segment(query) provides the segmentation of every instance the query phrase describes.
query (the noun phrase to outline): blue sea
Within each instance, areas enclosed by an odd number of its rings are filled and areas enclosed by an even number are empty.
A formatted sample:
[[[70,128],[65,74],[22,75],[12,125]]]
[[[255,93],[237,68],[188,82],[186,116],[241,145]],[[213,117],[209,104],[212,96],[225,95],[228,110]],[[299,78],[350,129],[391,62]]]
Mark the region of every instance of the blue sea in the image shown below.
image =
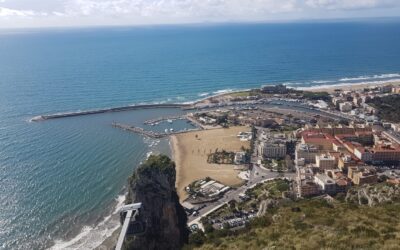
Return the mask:
[[[168,141],[147,139],[110,127],[113,121],[140,125],[144,120],[182,111],[174,109],[155,109],[103,114],[37,122],[28,122],[36,115],[146,103],[187,102],[226,91],[253,88],[266,84],[285,84],[295,87],[305,87],[366,82],[400,81],[400,20],[365,20],[339,22],[170,26],[122,27],[102,28],[7,30],[0,31],[0,249],[42,249],[49,248],[90,249],[101,243],[119,224],[114,210],[122,201],[127,178],[150,151],[168,153]],[[177,123],[173,125],[182,128],[187,125]]]

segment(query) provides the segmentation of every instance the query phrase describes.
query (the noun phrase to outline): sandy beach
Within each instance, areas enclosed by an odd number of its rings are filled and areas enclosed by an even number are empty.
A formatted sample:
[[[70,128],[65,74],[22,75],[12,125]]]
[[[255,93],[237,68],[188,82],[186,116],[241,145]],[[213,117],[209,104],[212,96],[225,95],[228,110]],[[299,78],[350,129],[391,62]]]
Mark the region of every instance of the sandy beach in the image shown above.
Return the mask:
[[[237,138],[237,134],[242,131],[250,131],[250,128],[246,127],[234,127],[226,129],[218,129],[198,131],[171,136],[171,145],[173,157],[176,164],[177,173],[176,184],[177,190],[181,201],[188,197],[184,190],[185,187],[195,180],[207,177],[207,176],[219,181],[225,185],[234,186],[242,184],[242,180],[237,177],[239,170],[234,169],[235,165],[221,164],[211,164],[207,163],[207,155],[217,149],[224,149],[228,151],[240,151],[242,146],[248,148],[251,144],[246,141],[241,141]],[[196,133],[198,136],[196,139]]]

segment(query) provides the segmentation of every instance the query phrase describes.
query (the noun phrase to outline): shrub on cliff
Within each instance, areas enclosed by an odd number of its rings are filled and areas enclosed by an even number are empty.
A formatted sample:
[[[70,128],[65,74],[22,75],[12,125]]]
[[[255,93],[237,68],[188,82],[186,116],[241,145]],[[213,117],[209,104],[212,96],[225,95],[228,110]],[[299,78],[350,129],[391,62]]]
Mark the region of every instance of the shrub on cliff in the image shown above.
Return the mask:
[[[142,202],[142,206],[138,219],[144,222],[146,226],[145,234],[141,235],[126,237],[126,249],[145,250],[171,250],[180,249],[188,240],[189,232],[187,226],[187,217],[183,208],[179,202],[179,198],[176,192],[175,185],[175,179],[176,175],[174,162],[167,156],[163,155],[152,155],[142,164],[137,168],[132,176],[129,180],[127,200],[130,203]]]

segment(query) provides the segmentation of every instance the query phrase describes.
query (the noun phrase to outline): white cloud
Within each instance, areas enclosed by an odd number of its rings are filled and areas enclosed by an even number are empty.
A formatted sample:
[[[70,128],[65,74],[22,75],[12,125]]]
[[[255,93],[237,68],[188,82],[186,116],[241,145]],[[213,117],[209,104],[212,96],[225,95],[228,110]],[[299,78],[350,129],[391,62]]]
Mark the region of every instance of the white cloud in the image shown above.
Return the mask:
[[[152,17],[156,18],[160,17],[181,18],[192,17],[196,18],[207,17],[215,18],[234,17],[242,18],[255,16],[262,16],[274,13],[292,12],[297,10],[297,0],[250,0],[246,1],[240,0],[96,0],[71,0],[66,5],[66,13],[70,15],[82,15],[86,16],[93,15],[135,15],[145,17]]]
[[[393,16],[400,16],[400,0],[11,0],[0,0],[0,27],[20,26],[85,25],[116,25],[149,24],[186,23],[207,22],[226,22],[284,20],[318,18]]]
[[[306,5],[313,8],[318,8],[334,10],[338,9],[347,10],[365,9],[378,8],[385,8],[397,6],[400,6],[400,0],[307,0]]]
[[[0,8],[0,17],[6,18],[15,17],[27,17],[42,16],[46,16],[47,14],[48,13],[42,12],[37,12],[30,10],[19,10],[1,7]]]

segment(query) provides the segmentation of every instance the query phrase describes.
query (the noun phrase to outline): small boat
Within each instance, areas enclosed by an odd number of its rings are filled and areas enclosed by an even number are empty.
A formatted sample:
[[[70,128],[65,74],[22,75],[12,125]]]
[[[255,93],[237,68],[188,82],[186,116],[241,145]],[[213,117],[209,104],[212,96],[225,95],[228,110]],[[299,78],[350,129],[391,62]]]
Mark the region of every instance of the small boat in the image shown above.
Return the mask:
[[[165,133],[168,133],[168,129],[165,129]]]
[[[174,122],[170,119],[168,119],[167,121],[168,123],[172,123]]]
[[[175,130],[172,128],[171,127],[170,132],[173,132]]]

